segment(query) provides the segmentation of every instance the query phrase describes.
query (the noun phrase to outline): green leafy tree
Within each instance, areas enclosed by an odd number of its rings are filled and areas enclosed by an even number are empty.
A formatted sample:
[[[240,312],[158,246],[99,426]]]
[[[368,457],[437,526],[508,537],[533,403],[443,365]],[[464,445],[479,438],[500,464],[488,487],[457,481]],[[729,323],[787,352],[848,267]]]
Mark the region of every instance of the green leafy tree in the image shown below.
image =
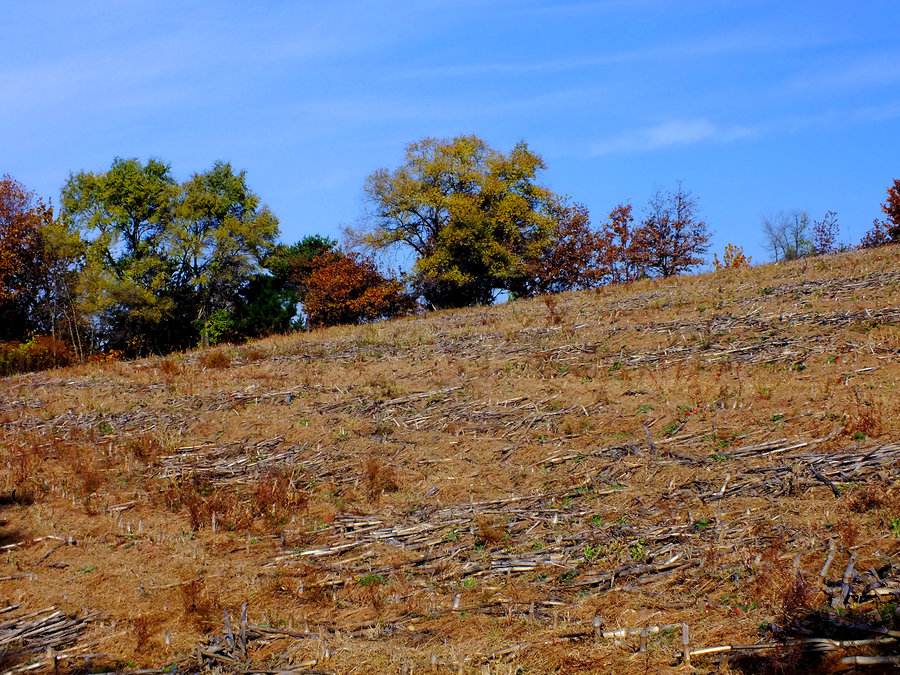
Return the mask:
[[[62,191],[63,216],[75,224],[83,231],[107,236],[108,260],[113,266],[124,268],[132,261],[156,254],[163,234],[174,218],[178,187],[168,164],[152,158],[142,165],[139,160],[116,158],[108,171],[101,173],[83,172],[71,175]]]
[[[172,177],[169,166],[157,160],[116,159],[108,171],[101,173],[84,172],[70,176],[62,192],[62,217],[66,226],[83,234],[87,243],[78,287],[81,312],[90,318],[94,347],[121,350],[129,354],[169,351],[194,345],[212,330],[218,334],[242,319],[233,315],[238,306],[245,308],[250,296],[245,294],[262,270],[261,262],[274,248],[279,222],[247,185],[245,172],[235,172],[229,164],[220,162],[180,184]]]
[[[62,190],[61,217],[68,227],[78,230],[88,242],[84,269],[78,284],[81,310],[92,318],[94,347],[117,349],[132,353],[165,349],[168,338],[179,330],[174,312],[175,303],[168,291],[172,269],[164,249],[164,235],[174,218],[179,189],[168,164],[152,159],[143,164],[139,160],[116,158],[108,171],[100,173],[86,172],[71,175]]]
[[[378,250],[400,245],[412,250],[416,257],[414,269],[416,286],[427,302],[436,307],[450,307],[492,302],[498,289],[521,294],[530,293],[529,262],[537,259],[551,242],[556,224],[550,209],[559,199],[547,188],[536,183],[537,173],[545,167],[542,159],[521,142],[507,154],[494,150],[476,136],[462,136],[448,140],[428,138],[407,146],[405,162],[393,172],[384,168],[370,175],[365,188],[374,208],[373,224],[363,241]]]
[[[288,332],[293,329],[303,327],[302,318],[297,312],[298,299],[296,291],[286,287],[275,277],[264,274],[257,274],[243,287],[230,315],[231,329],[228,339],[235,341]]]
[[[241,290],[262,268],[262,262],[274,249],[278,233],[278,220],[267,207],[261,206],[259,197],[248,187],[244,170],[236,174],[229,163],[217,162],[211,170],[194,175],[184,184],[175,217],[165,233],[168,254],[174,266],[173,285],[179,301],[179,313],[196,323],[203,341],[205,323],[215,310],[232,308],[241,298]]]

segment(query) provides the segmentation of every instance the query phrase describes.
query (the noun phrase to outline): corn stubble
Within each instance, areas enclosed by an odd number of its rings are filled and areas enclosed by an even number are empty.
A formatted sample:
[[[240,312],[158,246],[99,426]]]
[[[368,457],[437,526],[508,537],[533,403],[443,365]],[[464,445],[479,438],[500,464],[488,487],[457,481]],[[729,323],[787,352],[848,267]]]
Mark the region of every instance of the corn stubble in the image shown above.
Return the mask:
[[[37,660],[48,670],[160,668],[348,672],[665,672],[690,666],[700,672],[775,673],[896,667],[900,592],[900,363],[900,250],[890,247],[820,259],[620,286],[358,327],[338,328],[130,363],[97,363],[0,380],[0,587],[7,601],[0,613],[0,652],[8,670]]]

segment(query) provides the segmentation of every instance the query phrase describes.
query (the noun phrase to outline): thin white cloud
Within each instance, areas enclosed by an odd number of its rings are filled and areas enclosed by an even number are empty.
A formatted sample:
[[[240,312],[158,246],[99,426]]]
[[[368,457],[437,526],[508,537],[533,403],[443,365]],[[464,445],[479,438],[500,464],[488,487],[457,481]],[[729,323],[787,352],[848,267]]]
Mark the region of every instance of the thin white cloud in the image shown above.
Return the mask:
[[[5,51],[0,43],[0,117],[66,108],[97,110],[120,107],[162,107],[178,101],[188,102],[204,95],[231,95],[233,87],[220,86],[214,92],[211,83],[221,83],[251,70],[262,73],[277,69],[301,68],[315,62],[346,58],[383,44],[396,37],[378,33],[370,34],[354,20],[345,20],[341,32],[328,29],[336,12],[321,11],[306,18],[303,26],[295,27],[292,16],[273,15],[269,12],[251,16],[238,29],[228,14],[211,11],[187,14],[184,27],[172,30],[141,31],[141,19],[149,22],[155,15],[153,6],[148,4],[147,12],[130,14],[117,26],[123,33],[134,32],[135,39],[112,45],[102,39],[86,40],[83,46],[33,58]],[[264,49],[257,47],[262,39],[266,40]],[[232,49],[218,48],[226,44]]]
[[[814,72],[810,72],[789,81],[788,86],[793,89],[802,90],[821,90],[852,89],[888,86],[900,82],[900,52],[871,55],[832,67],[821,66]]]
[[[788,116],[772,120],[756,122],[750,125],[720,124],[705,118],[677,119],[638,129],[628,130],[602,139],[590,145],[589,152],[591,156],[640,153],[702,143],[725,143],[766,136],[798,133],[812,129],[823,129],[849,125],[885,122],[900,118],[900,99],[881,104],[847,109],[829,109],[816,114]]]
[[[612,154],[645,152],[672,147],[689,145],[705,142],[730,142],[754,135],[755,131],[752,127],[732,125],[719,125],[705,118],[693,119],[673,120],[640,129],[630,130],[595,142],[590,149],[590,155],[597,156]]]
[[[770,29],[741,29],[708,36],[699,36],[686,40],[664,44],[648,45],[624,50],[522,61],[497,61],[451,64],[435,64],[398,71],[396,78],[425,78],[529,75],[573,71],[631,63],[650,62],[666,62],[676,59],[687,59],[745,53],[793,51],[813,48],[831,44],[835,41],[835,37],[810,34],[802,37],[788,36],[781,32]]]

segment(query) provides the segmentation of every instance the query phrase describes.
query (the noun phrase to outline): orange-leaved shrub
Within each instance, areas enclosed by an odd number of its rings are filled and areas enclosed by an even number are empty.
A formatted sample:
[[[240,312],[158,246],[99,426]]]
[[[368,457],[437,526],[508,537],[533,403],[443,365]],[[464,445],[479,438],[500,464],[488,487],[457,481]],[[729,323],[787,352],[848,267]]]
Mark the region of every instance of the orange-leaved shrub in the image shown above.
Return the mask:
[[[750,267],[750,257],[746,256],[741,246],[729,243],[725,247],[722,260],[719,259],[717,254],[714,254],[713,260],[713,264],[716,271],[732,269],[745,269]]]
[[[373,260],[351,253],[329,252],[317,257],[313,262],[313,269],[308,279],[304,308],[311,326],[323,327],[344,324],[355,324],[399,315],[411,311],[414,306],[413,300],[407,295],[401,282],[384,276],[377,268]]]
[[[51,336],[37,336],[24,343],[12,342],[0,343],[0,376],[64,366],[72,363],[74,358],[67,344],[63,341]]]

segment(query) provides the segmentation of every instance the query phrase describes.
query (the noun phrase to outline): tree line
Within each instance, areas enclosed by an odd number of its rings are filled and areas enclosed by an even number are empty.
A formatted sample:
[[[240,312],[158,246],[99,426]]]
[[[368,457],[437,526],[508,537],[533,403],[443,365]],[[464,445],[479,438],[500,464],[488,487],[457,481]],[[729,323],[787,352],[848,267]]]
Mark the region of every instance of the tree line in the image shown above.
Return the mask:
[[[279,220],[249,186],[246,174],[221,161],[179,183],[169,165],[159,160],[115,159],[106,172],[73,172],[65,182],[56,209],[8,175],[0,181],[0,373],[105,355],[140,356],[315,327],[372,321],[416,311],[491,303],[501,295],[518,298],[680,274],[703,264],[711,236],[694,196],[680,185],[652,196],[638,217],[631,203],[618,204],[600,224],[593,224],[587,208],[539,182],[545,162],[523,142],[504,154],[473,135],[448,139],[425,139],[409,145],[400,167],[374,171],[364,185],[369,211],[363,226],[348,231],[345,244],[314,233],[290,245],[279,241]],[[763,221],[764,234],[776,260],[839,251],[837,218],[831,211],[813,223],[804,212],[796,212]],[[882,221],[877,219],[861,244],[870,247],[900,241],[900,179],[889,188]],[[413,255],[407,271],[384,271],[376,262],[375,255],[397,249]],[[744,266],[750,262],[739,248],[730,244],[716,268]]]

